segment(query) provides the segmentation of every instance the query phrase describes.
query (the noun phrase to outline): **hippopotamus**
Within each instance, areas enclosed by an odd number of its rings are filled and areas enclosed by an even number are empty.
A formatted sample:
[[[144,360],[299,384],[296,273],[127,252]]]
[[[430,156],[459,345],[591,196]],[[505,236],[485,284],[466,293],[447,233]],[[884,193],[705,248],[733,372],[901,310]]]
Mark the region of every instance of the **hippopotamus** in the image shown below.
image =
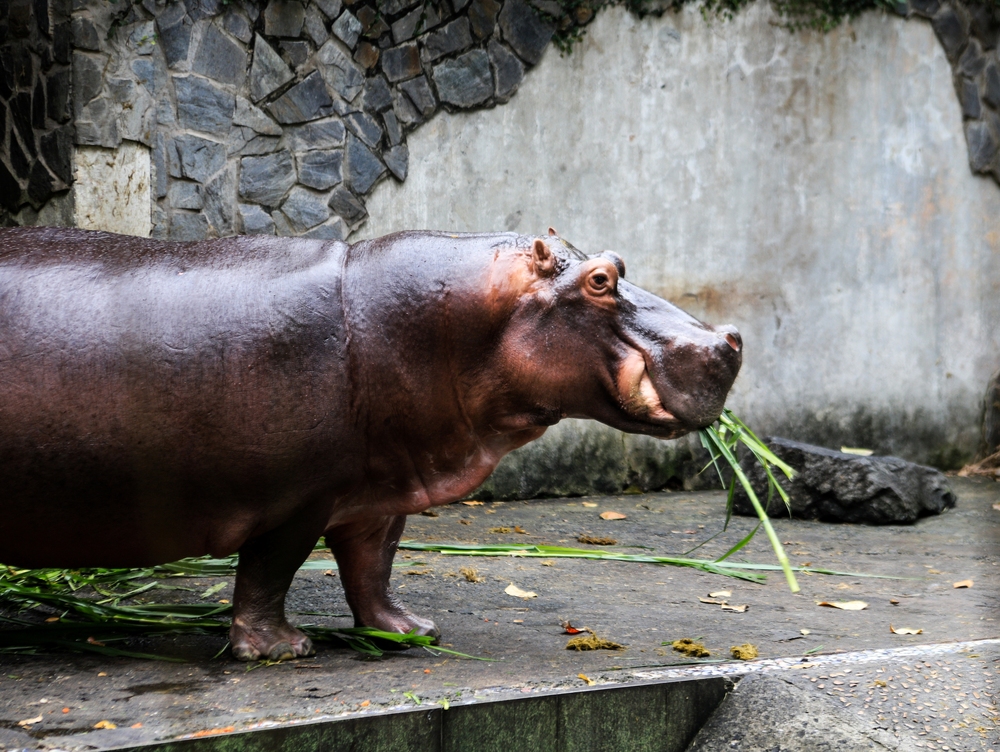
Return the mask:
[[[566,417],[587,417],[624,431],[671,440],[716,420],[741,365],[742,341],[734,326],[711,327],[625,280],[625,263],[613,252],[586,255],[551,231],[545,236],[404,232],[359,242],[249,236],[190,242],[170,242],[75,229],[9,228],[0,236],[0,562],[21,567],[143,567],[194,556],[239,554],[230,638],[236,659],[287,659],[312,653],[312,644],[285,618],[284,599],[292,578],[322,536],[336,561],[356,625],[438,637],[436,624],[407,610],[389,590],[391,565],[407,516],[466,497],[487,478],[503,457]]]

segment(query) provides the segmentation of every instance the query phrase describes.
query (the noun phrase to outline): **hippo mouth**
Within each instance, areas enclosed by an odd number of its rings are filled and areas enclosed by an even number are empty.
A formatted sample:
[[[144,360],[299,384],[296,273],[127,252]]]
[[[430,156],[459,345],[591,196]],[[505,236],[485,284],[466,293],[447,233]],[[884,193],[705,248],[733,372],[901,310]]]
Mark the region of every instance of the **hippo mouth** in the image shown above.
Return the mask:
[[[630,348],[620,367],[618,377],[618,387],[622,407],[632,418],[657,425],[673,429],[681,427],[682,422],[671,412],[664,407],[662,399],[655,387],[649,372],[646,360],[642,353]]]

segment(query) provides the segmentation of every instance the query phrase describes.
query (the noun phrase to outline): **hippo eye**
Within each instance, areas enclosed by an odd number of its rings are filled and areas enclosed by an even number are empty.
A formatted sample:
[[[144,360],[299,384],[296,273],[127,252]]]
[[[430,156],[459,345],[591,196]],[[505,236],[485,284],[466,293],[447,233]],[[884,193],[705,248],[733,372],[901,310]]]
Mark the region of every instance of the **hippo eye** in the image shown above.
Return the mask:
[[[588,285],[591,293],[601,295],[608,293],[611,289],[613,284],[610,276],[607,272],[598,270],[591,274],[588,280]]]

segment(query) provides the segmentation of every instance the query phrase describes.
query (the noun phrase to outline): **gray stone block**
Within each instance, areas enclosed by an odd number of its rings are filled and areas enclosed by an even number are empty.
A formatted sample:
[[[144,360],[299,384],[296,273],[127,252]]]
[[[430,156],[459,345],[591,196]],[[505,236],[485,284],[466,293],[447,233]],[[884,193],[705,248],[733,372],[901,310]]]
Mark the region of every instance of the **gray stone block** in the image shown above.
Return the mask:
[[[428,60],[432,61],[467,48],[473,44],[468,19],[463,16],[450,22],[438,30],[429,33],[420,39],[422,43]]]
[[[100,43],[101,37],[100,31],[91,19],[85,16],[78,16],[72,17],[72,31],[74,47],[81,50],[100,51],[101,47]]]
[[[495,29],[497,16],[501,7],[500,3],[495,0],[473,0],[468,11],[468,16],[471,26],[471,30],[477,39],[485,39],[491,35]]]
[[[506,0],[499,16],[499,22],[505,40],[523,61],[533,65],[539,62],[555,30],[554,25],[542,19],[534,9],[522,0]]]
[[[414,43],[407,43],[383,51],[381,57],[381,65],[387,79],[394,83],[412,78],[422,72],[418,46]]]
[[[333,191],[329,200],[328,205],[337,215],[345,220],[349,225],[353,226],[368,216],[364,204],[345,187],[338,187]]]
[[[991,61],[985,68],[984,83],[984,100],[996,109],[1000,110],[1000,69],[996,62]]]
[[[960,15],[953,6],[945,6],[931,21],[932,26],[949,59],[953,64],[957,59],[968,41],[968,28],[964,17]]]
[[[230,149],[230,156],[239,156],[262,155],[272,153],[278,150],[281,144],[281,139],[274,136],[257,136],[248,138],[237,149]]]
[[[244,43],[249,44],[253,37],[253,32],[249,21],[245,14],[231,5],[223,19],[223,25],[225,30]]]
[[[250,88],[251,98],[254,102],[258,102],[289,82],[293,80],[295,76],[278,54],[259,33],[255,36],[253,58],[250,73]]]
[[[241,83],[246,76],[247,54],[240,44],[231,38],[213,24],[209,24],[205,30],[195,55],[192,67],[193,71],[220,82],[233,85]]]
[[[778,478],[789,496],[792,517],[798,519],[875,524],[909,524],[926,515],[938,514],[955,505],[955,497],[948,486],[944,475],[935,469],[911,463],[896,457],[880,456],[865,457],[773,437],[765,440],[775,454],[795,470],[797,474],[790,480]],[[766,504],[767,484],[765,472],[749,452],[740,462],[762,504]],[[738,485],[733,510],[739,515],[756,516],[754,509]],[[771,516],[787,515],[784,504],[776,494],[767,508]]]
[[[401,144],[384,152],[383,157],[385,163],[390,172],[401,182],[405,180],[408,170],[408,148],[406,144]]]
[[[373,148],[377,147],[382,137],[382,130],[375,118],[368,113],[358,112],[345,116],[344,121],[349,131],[359,138],[367,145]]]
[[[310,151],[298,156],[298,182],[303,185],[318,190],[327,190],[340,183],[343,178],[342,171],[344,152],[340,149]]]
[[[30,203],[35,209],[39,209],[51,196],[54,190],[54,178],[41,160],[34,162],[31,168],[27,188],[27,196]]]
[[[240,161],[239,196],[267,207],[275,207],[280,205],[285,195],[296,182],[295,168],[291,153],[287,151],[282,151],[269,155],[244,157]]]
[[[345,151],[346,173],[346,182],[349,188],[357,194],[362,195],[366,194],[386,171],[386,167],[370,149],[359,139],[352,134],[348,134]]]
[[[417,34],[421,34],[436,27],[441,21],[441,17],[434,3],[426,3],[415,9],[392,24],[391,28],[393,39],[397,45],[410,40]]]
[[[189,16],[196,22],[201,19],[214,17],[219,14],[223,6],[225,0],[183,0]]]
[[[172,208],[183,209],[198,210],[203,207],[202,186],[198,183],[194,182],[174,180],[170,184],[168,192],[168,201]]]
[[[746,752],[873,752],[909,749],[900,745],[893,735],[858,718],[819,695],[799,688],[784,679],[764,674],[747,674],[724,700],[695,736],[686,752],[719,752],[723,750]]]
[[[417,110],[408,96],[400,90],[397,89],[393,91],[393,111],[398,121],[404,125],[409,126],[422,122],[423,118]]]
[[[168,152],[168,159],[172,154],[176,161],[176,168],[170,171],[174,177],[184,177],[204,183],[208,178],[222,169],[226,161],[226,150],[223,144],[191,134],[183,134],[173,138],[171,144],[172,150]]]
[[[243,232],[250,235],[257,234],[271,235],[275,234],[275,225],[273,220],[270,215],[259,206],[255,204],[242,204],[241,202],[238,206]]]
[[[129,36],[129,45],[139,56],[148,56],[152,54],[156,46],[156,35],[155,24],[152,20],[135,24]]]
[[[254,105],[243,96],[236,97],[235,111],[233,117],[233,124],[251,128],[256,133],[273,136],[281,136],[283,132],[282,128],[269,117],[265,112]]]
[[[178,119],[182,127],[207,133],[225,135],[231,126],[235,107],[235,95],[198,76],[174,77],[174,86],[177,104]]]
[[[340,14],[342,7],[342,0],[313,0],[313,3],[325,14],[328,19],[334,19]]]
[[[164,55],[168,67],[173,67],[187,59],[191,39],[193,22],[186,14],[183,4],[177,3],[168,6],[156,20],[158,31],[158,41]]]
[[[219,173],[205,184],[203,190],[204,203],[203,212],[216,236],[225,236],[232,235],[236,229],[236,222],[234,208],[234,200],[236,196],[236,168],[234,164],[230,163]]]
[[[287,37],[291,38],[298,37],[301,33],[305,18],[305,9],[302,3],[295,0],[270,0],[264,10],[264,31],[266,35],[274,37]]]
[[[495,89],[495,95],[499,101],[506,102],[514,93],[523,79],[525,70],[523,65],[516,55],[498,41],[491,39],[488,46],[488,51],[494,75]]]
[[[362,23],[349,11],[345,9],[331,27],[331,32],[353,51],[362,32]]]
[[[364,72],[337,43],[331,40],[324,45],[319,51],[318,56],[319,61],[324,64],[323,73],[331,88],[345,100],[349,102],[354,100],[362,90],[365,82]]]
[[[385,125],[385,131],[390,147],[396,146],[402,142],[403,138],[403,134],[401,126],[394,112],[391,110],[384,113],[382,117]]]
[[[310,5],[307,9],[305,18],[304,29],[305,36],[312,40],[317,48],[321,47],[329,38],[325,20],[322,13],[314,6]]]
[[[55,129],[41,135],[40,140],[40,155],[54,175],[67,185],[73,183],[72,164],[73,139],[71,126],[66,125]]]
[[[282,205],[281,210],[292,226],[296,233],[301,233],[326,221],[331,215],[324,196],[304,188],[296,186],[291,190],[288,197]]]
[[[130,67],[138,82],[151,93],[155,93],[157,73],[155,63],[151,60],[147,58],[138,58],[131,62]]]
[[[306,232],[301,236],[310,239],[333,240],[345,240],[349,232],[348,228],[340,217],[336,217],[331,221],[313,228]]]
[[[399,87],[407,96],[414,106],[416,110],[421,116],[425,118],[431,115],[437,107],[437,102],[425,75],[403,82]],[[455,61],[447,61],[451,64]]]
[[[442,102],[465,108],[472,107],[483,103],[493,95],[494,83],[487,52],[478,48],[452,60],[448,60],[435,67],[433,71],[433,78]]]
[[[909,0],[909,5],[913,12],[926,18],[932,18],[940,9],[940,4],[939,0]]]
[[[959,96],[964,118],[977,119],[981,117],[982,111],[980,100],[978,87],[975,81],[963,77],[959,82]]]
[[[969,152],[970,167],[975,172],[984,173],[988,172],[993,168],[1000,148],[997,135],[987,122],[978,121],[967,121],[965,126],[966,136]]]
[[[320,120],[299,126],[295,126],[285,129],[285,137],[290,148],[295,151],[302,151],[314,149],[328,149],[332,147],[343,146],[345,137],[345,126],[339,119]]]
[[[167,193],[167,178],[168,174],[166,162],[166,148],[164,136],[162,132],[156,134],[154,141],[151,157],[152,179],[152,187],[154,195],[157,199],[165,197]],[[174,152],[176,156],[176,150]]]
[[[95,98],[100,92],[103,87],[104,73],[108,61],[106,56],[80,52],[73,52],[72,75],[73,82],[72,91],[74,112],[80,113],[85,105]]]
[[[384,14],[390,16],[394,16],[406,10],[422,3],[422,0],[385,0],[384,4],[379,4]]]
[[[272,115],[279,123],[288,124],[307,122],[328,116],[333,111],[333,102],[322,76],[315,70],[302,81],[294,86],[268,106]]]
[[[168,238],[175,241],[195,241],[205,239],[208,234],[209,226],[206,217],[201,213],[173,213],[170,218]]]
[[[1000,40],[1000,13],[998,13],[994,4],[973,2],[965,4],[965,9],[969,13],[971,21],[970,26],[970,33],[980,41],[983,50],[994,50]]]
[[[295,40],[282,40],[279,44],[279,48],[283,57],[291,67],[297,69],[301,66],[306,63],[312,53],[312,49],[307,41]]]
[[[364,109],[373,112],[379,112],[392,106],[392,95],[388,85],[384,77],[380,75],[368,78],[364,85],[363,103]]]
[[[982,72],[986,64],[987,60],[981,49],[980,44],[976,39],[971,39],[960,59],[957,65],[959,72],[970,78],[974,78]]]
[[[46,101],[48,117],[59,123],[67,122],[71,114],[71,101],[70,97],[71,87],[71,73],[69,69],[64,68],[60,70],[55,70],[50,73],[46,82]],[[147,59],[141,62],[149,62]]]

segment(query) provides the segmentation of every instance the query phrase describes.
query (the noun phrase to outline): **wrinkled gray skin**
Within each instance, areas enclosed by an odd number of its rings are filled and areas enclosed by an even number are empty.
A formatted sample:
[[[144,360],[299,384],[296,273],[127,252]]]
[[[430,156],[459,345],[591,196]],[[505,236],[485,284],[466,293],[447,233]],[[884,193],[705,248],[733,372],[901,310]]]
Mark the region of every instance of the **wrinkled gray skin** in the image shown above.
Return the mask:
[[[715,420],[741,364],[741,343],[736,329],[710,327],[624,280],[624,263],[613,253],[587,257],[556,236],[399,234],[357,244],[255,237],[176,243],[66,229],[18,228],[0,230],[0,562],[27,567],[138,567],[204,554],[223,556],[239,551],[231,641],[237,659],[287,658],[312,652],[310,641],[285,620],[283,601],[292,577],[322,535],[338,561],[347,599],[358,625],[436,635],[436,625],[405,610],[388,589],[391,563],[408,514],[453,501],[478,488],[503,456],[566,416],[594,418],[622,430],[672,439]]]

